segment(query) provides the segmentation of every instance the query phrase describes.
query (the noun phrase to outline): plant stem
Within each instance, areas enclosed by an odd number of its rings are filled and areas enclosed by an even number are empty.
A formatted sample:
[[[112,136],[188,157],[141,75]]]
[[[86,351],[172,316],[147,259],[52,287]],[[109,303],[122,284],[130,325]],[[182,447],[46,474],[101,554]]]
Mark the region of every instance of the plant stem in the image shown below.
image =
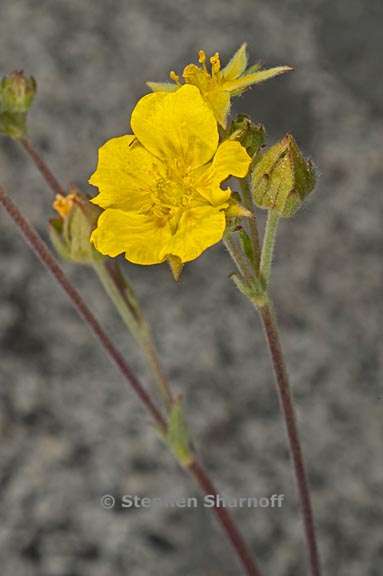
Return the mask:
[[[49,186],[55,194],[59,194],[65,197],[66,193],[65,190],[56,178],[43,159],[34,147],[31,141],[27,138],[22,138],[18,140],[29,155]]]
[[[166,422],[148,394],[136,377],[121,354],[116,348],[99,323],[89,308],[76,288],[71,284],[58,262],[50,252],[47,246],[34,229],[24,217],[9,197],[5,194],[4,190],[0,186],[0,202],[18,227],[26,241],[45,267],[46,267],[62,288],[69,298],[78,313],[86,323],[107,353],[144,404],[161,430],[166,431]]]
[[[279,216],[277,212],[273,210],[269,210],[268,213],[262,249],[260,268],[260,272],[266,286],[270,285],[269,284],[273,254],[276,236],[279,220]]]
[[[113,263],[108,260],[101,260],[94,262],[93,267],[98,276],[101,283],[114,304],[122,319],[138,343],[142,348],[159,388],[162,397],[168,410],[173,406],[173,395],[171,391],[169,383],[162,371],[156,348],[153,341],[150,330],[142,314],[137,300],[131,288],[126,282],[119,269],[115,266],[112,268]]]
[[[236,528],[231,517],[226,508],[215,505],[214,510],[219,522],[222,526],[231,542],[248,576],[262,576],[255,562],[250,555],[247,546],[240,533]],[[209,495],[219,496],[219,493],[209,478],[204,469],[198,461],[194,460],[192,464],[189,466],[189,470],[195,479],[204,494]]]
[[[167,421],[162,415],[147,392],[132,371],[124,358],[114,345],[87,305],[78,291],[71,283],[57,261],[51,253],[45,243],[25,218],[10,198],[6,195],[4,190],[0,186],[0,202],[16,225],[26,241],[45,267],[59,284],[67,295],[78,314],[84,320],[107,354],[133,389],[154,420],[161,433],[166,436],[168,425]],[[261,576],[260,572],[252,559],[245,543],[229,512],[223,508],[215,507],[216,516],[224,531],[230,541],[247,576]],[[187,468],[198,483],[201,489],[206,493],[219,495],[217,491],[206,473],[196,458]]]
[[[296,481],[303,517],[305,533],[308,549],[311,572],[311,576],[320,576],[321,572],[316,536],[313,512],[308,482],[295,412],[293,399],[289,384],[287,370],[285,364],[276,320],[274,316],[271,303],[258,308],[262,322],[273,366],[280,404],[284,417],[291,455],[294,467]]]
[[[145,354],[167,408],[171,406],[173,402],[173,398],[168,381],[162,371],[156,349],[148,327],[140,310],[139,305],[135,298],[131,288],[126,283],[120,271],[108,259],[103,263],[97,264],[94,268],[104,288],[112,300],[126,325],[138,342],[142,345]],[[42,157],[28,138],[22,138],[19,141],[31,158],[54,194],[60,194],[65,196],[66,192]],[[132,301],[136,301],[136,306],[132,306]]]
[[[242,197],[244,205],[253,215],[248,219],[250,237],[252,244],[254,256],[254,262],[255,270],[258,274],[260,266],[260,257],[261,251],[255,211],[254,206],[249,187],[248,178],[244,178],[240,180],[240,184],[242,193]]]
[[[272,362],[278,391],[278,395],[285,423],[289,444],[290,453],[292,458],[299,499],[302,511],[305,534],[310,564],[311,576],[320,576],[321,572],[312,506],[309,488],[294,407],[294,401],[291,393],[276,321],[273,314],[271,302],[267,291],[270,281],[271,264],[279,217],[277,213],[270,210],[268,216],[261,256],[261,268],[260,273],[266,287],[264,303],[260,304],[259,298],[257,301],[242,290],[250,299],[257,309],[261,318]],[[228,246],[229,252],[245,280],[243,272],[243,255],[240,249],[233,249],[234,242],[232,238],[229,238]]]
[[[235,239],[232,235],[227,235],[223,240],[224,244],[226,247],[231,257],[235,263],[241,275],[247,284],[251,285],[254,279],[254,276],[249,266],[248,260],[246,258],[243,254],[237,243]]]

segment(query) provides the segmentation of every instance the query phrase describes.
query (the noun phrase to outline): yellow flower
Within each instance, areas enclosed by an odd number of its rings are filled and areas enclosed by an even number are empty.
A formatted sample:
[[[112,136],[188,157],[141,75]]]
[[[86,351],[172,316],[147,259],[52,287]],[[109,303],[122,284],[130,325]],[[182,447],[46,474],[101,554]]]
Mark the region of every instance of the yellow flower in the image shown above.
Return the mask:
[[[180,264],[195,259],[205,250],[222,239],[226,225],[225,209],[232,210],[231,189],[221,189],[220,184],[230,176],[244,177],[248,172],[250,158],[239,142],[227,141],[219,145],[217,125],[214,115],[196,87],[187,85],[172,93],[159,92],[147,95],[140,99],[132,113],[131,126],[134,134],[111,139],[100,148],[97,169],[90,179],[90,183],[98,187],[99,193],[92,201],[105,209],[91,238],[99,252],[114,257],[123,252],[130,262],[147,265],[160,263],[167,259]]]
[[[213,111],[216,118],[220,125],[225,128],[230,108],[231,97],[239,95],[252,85],[263,81],[293,69],[287,65],[264,70],[258,65],[247,68],[248,60],[246,44],[242,44],[225,68],[221,69],[220,57],[218,51],[210,58],[211,70],[209,71],[206,64],[206,53],[201,50],[198,55],[200,66],[189,64],[184,68],[183,77],[185,83],[197,86]],[[173,70],[169,76],[176,84],[148,82],[147,84],[154,92],[161,91],[174,91],[181,85],[180,79]]]

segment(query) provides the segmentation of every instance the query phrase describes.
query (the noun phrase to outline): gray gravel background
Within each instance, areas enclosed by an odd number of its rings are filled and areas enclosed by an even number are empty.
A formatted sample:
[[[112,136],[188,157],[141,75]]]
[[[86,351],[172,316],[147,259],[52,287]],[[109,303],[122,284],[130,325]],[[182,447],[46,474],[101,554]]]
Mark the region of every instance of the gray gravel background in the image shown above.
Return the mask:
[[[382,212],[383,91],[381,62],[383,5],[379,0],[297,1],[206,0],[54,1],[1,0],[0,7],[0,72],[21,68],[38,78],[39,94],[30,122],[34,140],[64,183],[75,182],[87,189],[87,178],[95,167],[97,147],[109,137],[127,132],[133,103],[145,92],[144,80],[164,80],[170,68],[181,70],[198,49],[219,50],[225,59],[245,40],[253,56],[268,65],[291,64],[297,69],[293,74],[265,83],[236,101],[236,110],[250,112],[268,127],[270,142],[290,130],[317,165],[321,175],[316,194],[295,219],[282,224],[275,266],[274,288],[311,481],[325,575],[379,576],[383,573],[382,438],[381,337],[383,261]],[[156,496],[195,495],[195,489],[162,447],[135,400],[63,296],[19,238],[15,228],[1,212],[0,256],[1,431],[0,570],[2,576],[234,576],[241,572],[207,510],[104,511],[98,502],[103,493]],[[125,266],[154,328],[167,372],[187,398],[188,417],[209,470],[227,496],[286,494],[286,505],[281,509],[236,510],[236,516],[267,576],[308,576],[283,429],[259,321],[227,278],[233,267],[221,245],[187,267],[179,285],[174,284],[165,266],[147,268]],[[43,182],[15,144],[0,139],[0,180],[43,234],[50,211],[50,196]],[[65,267],[140,375],[147,376],[139,355],[89,271]]]

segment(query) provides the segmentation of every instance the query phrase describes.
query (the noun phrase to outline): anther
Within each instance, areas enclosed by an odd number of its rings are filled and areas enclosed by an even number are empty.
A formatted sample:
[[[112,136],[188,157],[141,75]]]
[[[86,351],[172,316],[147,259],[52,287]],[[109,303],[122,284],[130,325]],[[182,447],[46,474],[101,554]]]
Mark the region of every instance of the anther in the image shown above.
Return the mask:
[[[202,64],[204,70],[206,71],[206,54],[204,50],[200,50],[198,53],[198,60],[200,64]]]
[[[180,79],[178,74],[173,70],[172,70],[169,75],[170,79],[176,83],[178,85],[180,85]]]
[[[221,67],[220,59],[219,54],[217,51],[210,59],[210,61],[212,68],[212,74],[215,74],[219,72]]]

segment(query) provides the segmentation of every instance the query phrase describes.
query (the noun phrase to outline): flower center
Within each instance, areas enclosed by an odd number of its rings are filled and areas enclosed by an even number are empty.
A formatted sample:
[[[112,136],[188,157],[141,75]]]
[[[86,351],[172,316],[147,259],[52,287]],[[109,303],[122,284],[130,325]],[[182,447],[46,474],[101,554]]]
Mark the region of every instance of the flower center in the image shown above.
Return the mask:
[[[196,86],[200,89],[202,93],[206,94],[214,91],[222,85],[223,79],[221,71],[221,66],[219,54],[217,51],[210,59],[211,68],[210,72],[207,65],[207,58],[205,52],[201,50],[198,55],[198,60],[201,66],[199,66],[192,64],[186,66],[183,72],[183,76],[186,82]],[[175,81],[176,81],[174,77],[170,77]]]
[[[180,176],[172,174],[172,176],[162,177],[157,180],[156,185],[151,192],[149,212],[157,219],[157,224],[164,225],[169,222],[174,233],[177,229],[178,223],[182,214],[191,204],[196,194],[195,190],[188,175]]]

